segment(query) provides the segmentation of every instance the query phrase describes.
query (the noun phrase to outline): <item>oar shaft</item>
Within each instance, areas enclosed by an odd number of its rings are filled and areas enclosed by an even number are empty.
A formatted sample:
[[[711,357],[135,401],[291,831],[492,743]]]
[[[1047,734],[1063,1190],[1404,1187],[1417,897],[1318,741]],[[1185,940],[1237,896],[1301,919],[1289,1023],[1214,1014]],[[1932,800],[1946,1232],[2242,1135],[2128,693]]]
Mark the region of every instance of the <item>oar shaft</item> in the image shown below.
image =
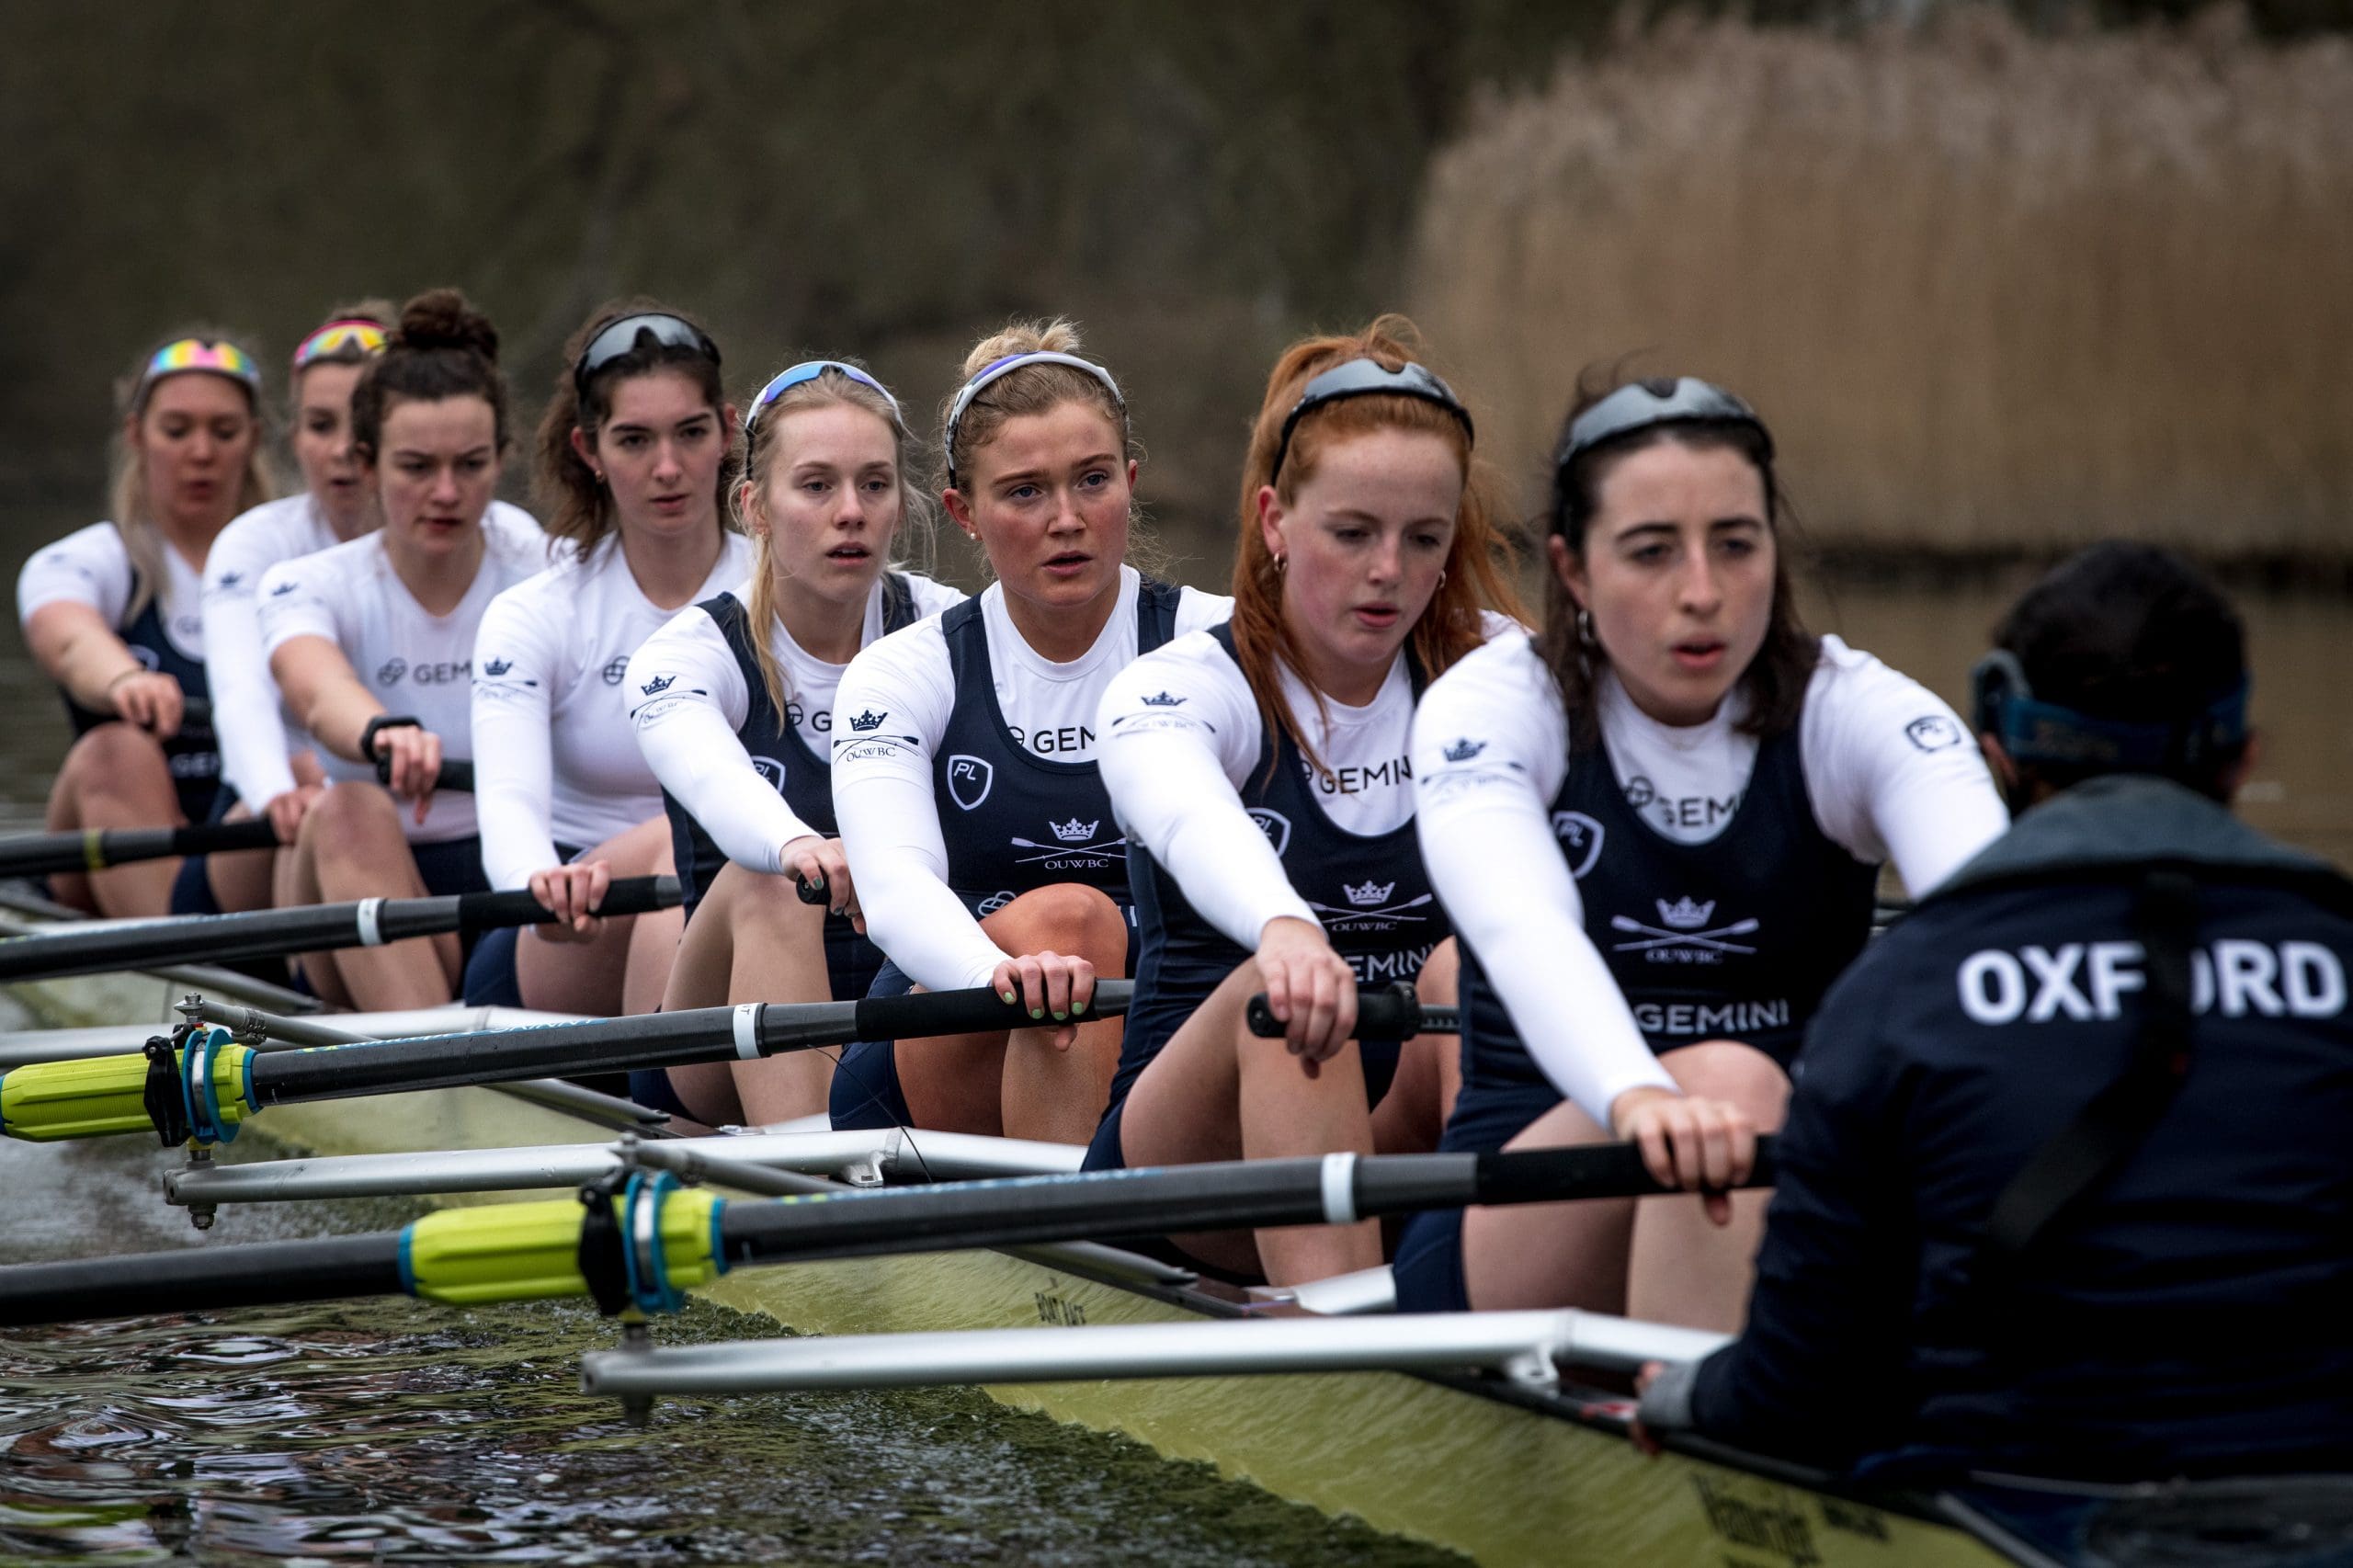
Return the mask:
[[[1557,1150],[1251,1161],[857,1192],[782,1206],[730,1205],[722,1219],[722,1255],[732,1265],[1017,1245],[1066,1239],[1341,1222],[1427,1210],[1476,1205],[1641,1197],[1665,1194],[1633,1145],[1609,1144]],[[1771,1139],[1760,1139],[1755,1169],[1741,1187],[1771,1185]]]
[[[335,1051],[272,1055],[254,1062],[251,1081],[256,1107],[631,1069],[644,1070],[761,1056],[860,1040],[960,1034],[1021,1027],[1031,1022],[1025,1011],[984,989],[824,1004],[752,1004],[589,1022],[381,1041]],[[1127,1006],[1127,983],[1101,983],[1090,1017],[1110,1016]]]
[[[161,962],[220,961],[368,946],[449,932],[543,923],[554,918],[526,889],[407,900],[385,899],[213,916],[188,916],[82,931],[68,927],[0,941],[0,982],[92,973]],[[599,913],[632,915],[680,903],[681,891],[676,878],[635,878],[613,882]]]
[[[100,870],[111,867],[152,859],[273,847],[278,844],[272,826],[265,818],[171,828],[94,830],[40,833],[0,838],[0,878]]]
[[[17,1326],[82,1319],[201,1311],[402,1293],[405,1288],[401,1266],[399,1232],[339,1238],[278,1242],[12,1267],[0,1270],[0,1324]]]

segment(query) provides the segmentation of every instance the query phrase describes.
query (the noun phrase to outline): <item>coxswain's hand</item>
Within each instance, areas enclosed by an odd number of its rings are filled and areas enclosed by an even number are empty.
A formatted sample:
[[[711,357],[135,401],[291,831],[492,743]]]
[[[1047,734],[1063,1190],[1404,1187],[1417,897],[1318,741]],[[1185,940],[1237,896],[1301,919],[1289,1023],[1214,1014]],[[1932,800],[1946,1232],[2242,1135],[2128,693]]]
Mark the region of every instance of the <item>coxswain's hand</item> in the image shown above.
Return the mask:
[[[1077,1025],[1093,998],[1095,974],[1090,961],[1083,958],[1042,951],[1004,960],[995,970],[990,984],[1003,999],[1022,1005],[1057,1050],[1068,1050],[1077,1040]]]
[[[1710,1221],[1719,1225],[1729,1224],[1733,1213],[1728,1188],[1747,1177],[1754,1165],[1756,1131],[1746,1113],[1734,1105],[1645,1085],[1623,1092],[1609,1108],[1613,1136],[1638,1144],[1649,1173],[1663,1185],[1699,1192]]]
[[[839,840],[812,834],[787,842],[779,850],[779,862],[785,873],[809,884],[824,886],[827,893],[826,907],[831,915],[847,916],[863,924],[847,861]]]
[[[602,903],[610,881],[608,862],[599,859],[554,867],[533,874],[528,885],[533,898],[557,917],[534,927],[542,939],[562,942],[591,941],[602,931],[603,922],[592,913]]]
[[[442,742],[438,736],[420,726],[402,725],[379,730],[374,739],[376,756],[392,759],[388,787],[395,797],[415,801],[414,819],[420,826],[426,822],[442,763]]]
[[[1285,1041],[1309,1078],[1319,1076],[1321,1065],[1355,1035],[1358,1011],[1357,985],[1350,965],[1335,951],[1326,934],[1316,923],[1284,915],[1267,923],[1255,959],[1271,1013],[1286,1024]]]
[[[296,788],[275,796],[266,802],[263,811],[281,846],[291,846],[295,843],[300,827],[311,808],[324,792],[324,787],[317,783],[298,783]]]
[[[179,732],[184,711],[184,695],[177,679],[167,674],[149,671],[135,665],[119,674],[106,688],[117,716],[161,740],[170,738]]]

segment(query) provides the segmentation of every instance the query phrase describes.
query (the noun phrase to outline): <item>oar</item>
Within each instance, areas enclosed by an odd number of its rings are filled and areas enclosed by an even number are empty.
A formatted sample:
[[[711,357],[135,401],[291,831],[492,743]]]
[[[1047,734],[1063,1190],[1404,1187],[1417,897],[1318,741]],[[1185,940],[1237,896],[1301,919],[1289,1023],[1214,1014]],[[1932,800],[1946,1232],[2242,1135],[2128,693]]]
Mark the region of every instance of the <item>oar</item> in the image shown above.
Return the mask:
[[[409,899],[384,899],[228,915],[89,923],[0,940],[0,983],[52,978],[172,963],[228,960],[376,945],[423,936],[543,923],[555,918],[526,889]],[[677,904],[683,896],[676,877],[616,880],[608,888],[599,914],[633,915]]]
[[[115,866],[150,859],[275,847],[278,842],[268,820],[254,819],[172,828],[68,830],[0,837],[0,877],[27,877],[61,872],[97,871]]]
[[[436,776],[435,790],[460,792],[472,792],[474,786],[473,764],[470,760],[449,759],[442,762]],[[388,787],[391,783],[392,763],[390,755],[380,755],[376,760],[376,770],[380,782]]]
[[[821,1004],[750,1004],[584,1022],[367,1042],[261,1055],[216,1028],[193,1039],[186,1048],[40,1063],[0,1074],[0,1131],[26,1141],[49,1142],[154,1131],[165,1143],[231,1142],[243,1119],[271,1105],[736,1060],[874,1039],[908,1039],[1020,1027],[1033,1022],[1026,1009],[984,988]],[[1090,1015],[1108,1016],[1125,1010],[1131,986],[1125,982],[1099,983]]]
[[[777,1201],[730,1201],[644,1172],[593,1202],[552,1201],[440,1210],[394,1233],[0,1267],[0,1324],[13,1325],[392,1294],[458,1303],[592,1295],[605,1310],[676,1310],[685,1291],[736,1267],[870,1256],[1019,1246],[1074,1240],[1265,1226],[1344,1222],[1428,1209],[1644,1196],[1661,1192],[1634,1146],[1620,1144],[1538,1151],[1377,1156],[1345,1154],[863,1190]],[[1771,1139],[1763,1138],[1747,1187],[1771,1182]]]

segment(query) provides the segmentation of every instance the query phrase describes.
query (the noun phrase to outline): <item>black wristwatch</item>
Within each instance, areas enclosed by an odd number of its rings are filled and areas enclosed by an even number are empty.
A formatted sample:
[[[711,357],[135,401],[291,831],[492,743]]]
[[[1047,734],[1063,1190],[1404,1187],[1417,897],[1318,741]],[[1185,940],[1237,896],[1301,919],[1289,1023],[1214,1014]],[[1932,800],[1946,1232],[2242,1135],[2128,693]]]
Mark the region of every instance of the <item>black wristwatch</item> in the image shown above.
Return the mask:
[[[382,730],[404,727],[423,729],[420,720],[413,716],[384,714],[381,713],[368,720],[360,737],[359,745],[363,757],[371,762],[377,757],[372,742]]]

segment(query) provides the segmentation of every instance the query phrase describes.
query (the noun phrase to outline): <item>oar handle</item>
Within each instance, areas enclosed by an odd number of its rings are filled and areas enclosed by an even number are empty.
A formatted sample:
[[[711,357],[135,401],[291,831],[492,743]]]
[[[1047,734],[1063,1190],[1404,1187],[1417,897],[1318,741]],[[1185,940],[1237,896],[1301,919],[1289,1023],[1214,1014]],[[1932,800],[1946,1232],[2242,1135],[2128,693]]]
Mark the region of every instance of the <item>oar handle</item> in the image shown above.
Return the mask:
[[[1459,1017],[1456,1008],[1423,1007],[1410,983],[1402,981],[1381,987],[1359,987],[1358,994],[1358,1024],[1355,1037],[1360,1040],[1402,1041],[1424,1033],[1443,1034],[1459,1032]],[[1269,1039],[1281,1038],[1287,1030],[1285,1023],[1275,1017],[1265,992],[1251,996],[1245,1009],[1246,1025],[1255,1037]]]
[[[458,929],[464,931],[484,930],[551,922],[556,917],[526,889],[460,894],[458,898]],[[674,906],[682,902],[683,889],[677,878],[647,876],[615,880],[609,884],[604,898],[594,912],[598,916],[631,916]]]
[[[821,876],[814,880],[796,876],[796,890],[800,902],[804,904],[816,905],[827,903],[830,895],[828,884],[825,879]]]
[[[169,828],[95,830],[37,833],[0,838],[0,876],[32,876],[63,872],[93,871],[137,861],[271,847],[278,845],[273,828],[266,819],[256,819]]]
[[[441,762],[435,782],[434,790],[468,793],[474,790],[474,773],[472,761],[460,759],[450,759]],[[389,754],[380,754],[376,759],[375,768],[380,782],[389,788],[392,775],[392,760]]]

